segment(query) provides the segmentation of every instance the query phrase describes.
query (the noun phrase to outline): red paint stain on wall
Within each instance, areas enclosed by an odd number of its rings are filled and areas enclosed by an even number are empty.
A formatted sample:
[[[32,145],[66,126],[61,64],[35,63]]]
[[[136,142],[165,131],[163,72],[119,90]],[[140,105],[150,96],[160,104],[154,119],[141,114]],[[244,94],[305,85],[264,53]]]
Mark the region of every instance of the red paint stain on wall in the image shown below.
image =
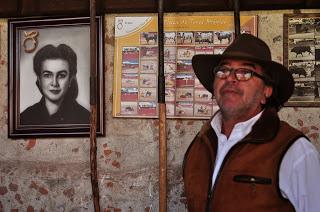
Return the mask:
[[[307,136],[310,138],[316,140],[319,138],[319,133],[312,133]]]
[[[38,191],[42,194],[45,195],[49,194],[48,193],[48,190],[42,187],[40,187]]]
[[[27,212],[34,212],[34,208],[32,206],[28,206],[27,208]]]
[[[34,181],[32,181],[30,186],[29,187],[34,189],[41,193],[43,195],[47,195],[48,194],[48,190],[46,188],[38,186]]]
[[[113,166],[117,168],[120,168],[120,163],[118,161],[114,160],[112,163],[112,167]]]
[[[0,189],[0,195],[5,195],[8,191],[7,187],[5,186],[1,186]]]
[[[10,183],[9,186],[9,190],[16,192],[18,189],[18,185],[16,184]]]
[[[26,150],[30,150],[34,147],[36,143],[36,139],[30,139],[29,138],[28,143],[26,147]]]
[[[72,201],[73,201],[73,199],[75,192],[74,188],[69,188],[71,189],[64,190],[63,193],[64,195]]]
[[[38,189],[38,185],[33,181],[32,181],[30,186],[29,187],[37,190]]]
[[[105,157],[108,157],[112,152],[113,151],[109,149],[105,149],[104,152]]]
[[[113,187],[113,182],[109,182],[105,185],[109,188]]]
[[[309,127],[302,127],[301,130],[304,134],[306,134],[310,132],[311,131],[307,128]]]
[[[18,203],[23,204],[23,201],[21,199],[21,195],[20,194],[16,194],[15,196],[15,200],[16,199]]]

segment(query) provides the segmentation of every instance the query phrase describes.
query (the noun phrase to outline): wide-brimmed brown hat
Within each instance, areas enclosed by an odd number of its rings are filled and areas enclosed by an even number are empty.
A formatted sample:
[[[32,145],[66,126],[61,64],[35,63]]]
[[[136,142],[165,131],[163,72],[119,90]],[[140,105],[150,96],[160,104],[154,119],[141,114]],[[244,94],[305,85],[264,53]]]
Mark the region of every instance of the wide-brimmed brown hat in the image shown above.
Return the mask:
[[[276,95],[277,102],[282,105],[289,99],[293,92],[294,88],[294,80],[291,74],[286,67],[279,63],[272,61],[271,54],[270,50],[266,43],[260,39],[252,35],[248,34],[241,34],[227,47],[223,54],[217,55],[195,55],[192,59],[192,65],[195,73],[199,80],[202,84],[209,92],[213,93],[213,85],[214,77],[213,69],[219,64],[222,59],[241,59],[250,61],[255,62],[259,64],[263,67],[265,74],[272,80],[272,84],[274,91]]]

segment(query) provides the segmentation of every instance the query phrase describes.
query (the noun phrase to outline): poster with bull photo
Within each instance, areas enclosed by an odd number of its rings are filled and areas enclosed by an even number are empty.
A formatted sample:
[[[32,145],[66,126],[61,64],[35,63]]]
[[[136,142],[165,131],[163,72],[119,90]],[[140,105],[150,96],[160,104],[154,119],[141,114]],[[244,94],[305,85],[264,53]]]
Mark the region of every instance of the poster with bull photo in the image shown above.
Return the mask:
[[[295,81],[295,85],[294,92],[287,105],[290,106],[320,106],[320,99],[319,95],[320,91],[320,14],[284,14],[284,63],[288,68],[292,75]]]
[[[164,62],[163,66],[165,81],[165,90],[166,114],[168,118],[197,119],[209,119],[218,108],[214,96],[203,87],[193,72],[192,63],[192,57],[197,54],[221,54],[234,39],[234,16],[184,16],[168,15],[164,17],[164,31],[163,36],[164,50],[163,55]],[[157,16],[135,17],[115,17],[115,47],[114,58],[113,113],[113,117],[154,118],[158,118],[158,78],[159,68],[158,59],[159,51],[158,46],[159,36],[157,30]],[[241,16],[241,31],[257,35],[257,16]],[[313,55],[316,49],[312,49]]]

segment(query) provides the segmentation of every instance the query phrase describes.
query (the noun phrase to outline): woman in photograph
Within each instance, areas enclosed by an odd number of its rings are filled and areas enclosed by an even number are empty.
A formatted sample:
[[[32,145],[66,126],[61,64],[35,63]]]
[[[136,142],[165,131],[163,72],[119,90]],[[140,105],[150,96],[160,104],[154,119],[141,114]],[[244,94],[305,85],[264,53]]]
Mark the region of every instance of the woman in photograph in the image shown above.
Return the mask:
[[[77,57],[74,51],[68,46],[64,44],[60,44],[59,46],[47,45],[40,49],[35,55],[33,59],[33,64],[35,73],[37,76],[36,84],[42,95],[41,101],[29,107],[20,114],[20,121],[21,125],[42,125],[65,124],[89,124],[90,112],[76,101],[78,94],[78,85],[76,76],[77,70]]]

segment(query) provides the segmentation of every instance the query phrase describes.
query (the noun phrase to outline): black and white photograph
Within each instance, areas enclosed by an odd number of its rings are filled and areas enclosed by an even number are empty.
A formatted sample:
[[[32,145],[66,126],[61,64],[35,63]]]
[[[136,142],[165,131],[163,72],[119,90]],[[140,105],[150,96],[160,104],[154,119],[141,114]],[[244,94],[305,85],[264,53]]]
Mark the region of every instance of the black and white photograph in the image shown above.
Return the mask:
[[[140,69],[140,73],[157,73],[158,69],[158,65],[157,60],[141,60],[140,65],[141,65]]]
[[[204,31],[200,32],[195,32],[195,44],[199,44],[212,45],[213,43],[213,32],[211,31]]]
[[[164,45],[175,45],[176,43],[176,32],[164,32]]]
[[[214,32],[214,44],[219,45],[229,45],[233,40],[233,32],[229,31],[216,31],[218,32]]]
[[[191,60],[195,53],[195,51],[194,46],[185,46],[183,47],[178,47],[177,50],[177,59],[184,60]]]
[[[138,108],[137,107],[137,103],[136,101],[132,102],[128,102],[122,101],[121,104],[121,113],[127,115],[136,115],[137,113]]]
[[[176,91],[176,100],[179,101],[193,101],[194,93],[194,89],[192,88],[177,88]]]
[[[178,116],[189,117],[193,116],[193,106],[194,108],[193,102],[183,102],[185,101],[181,102],[177,101],[176,104],[175,111],[175,115]]]
[[[174,46],[165,46],[164,49],[164,61],[167,62],[175,62],[176,58],[176,47]]]
[[[209,46],[205,45],[207,46],[195,46],[195,54],[213,54],[214,48],[213,46]]]
[[[140,43],[143,45],[156,45],[157,43],[157,32],[142,32],[140,36]]]
[[[212,114],[212,104],[211,102],[209,103],[195,103],[194,108],[194,115],[199,116],[207,116]]]
[[[156,101],[157,99],[157,92],[156,88],[140,88],[139,93],[139,100],[142,101]]]
[[[170,117],[173,117],[175,114],[175,104],[173,103],[166,103],[166,115]]]
[[[183,45],[194,44],[194,32],[188,31],[179,31],[181,32],[177,32],[177,45]]]
[[[88,136],[90,127],[90,27],[89,29],[90,18],[78,18],[40,19],[17,19],[9,21],[10,57],[9,80],[12,93],[9,97],[10,101],[10,111],[9,116],[10,124],[10,128],[9,132],[11,137],[36,136],[54,136],[58,135],[65,136]],[[99,116],[103,111],[103,73],[102,38],[97,38],[98,43],[97,48],[97,92],[98,100],[97,109],[98,113],[97,120],[98,125],[97,130],[98,135],[103,135],[103,115]],[[97,17],[99,29],[101,27],[102,17]],[[101,29],[97,36],[102,37]]]
[[[315,106],[320,105],[319,90],[319,81],[320,71],[318,66],[320,53],[320,47],[318,42],[320,31],[320,14],[308,13],[310,14],[285,14],[284,17],[284,65],[287,66],[293,77],[295,82],[295,86],[293,94],[286,105],[290,106]]]

